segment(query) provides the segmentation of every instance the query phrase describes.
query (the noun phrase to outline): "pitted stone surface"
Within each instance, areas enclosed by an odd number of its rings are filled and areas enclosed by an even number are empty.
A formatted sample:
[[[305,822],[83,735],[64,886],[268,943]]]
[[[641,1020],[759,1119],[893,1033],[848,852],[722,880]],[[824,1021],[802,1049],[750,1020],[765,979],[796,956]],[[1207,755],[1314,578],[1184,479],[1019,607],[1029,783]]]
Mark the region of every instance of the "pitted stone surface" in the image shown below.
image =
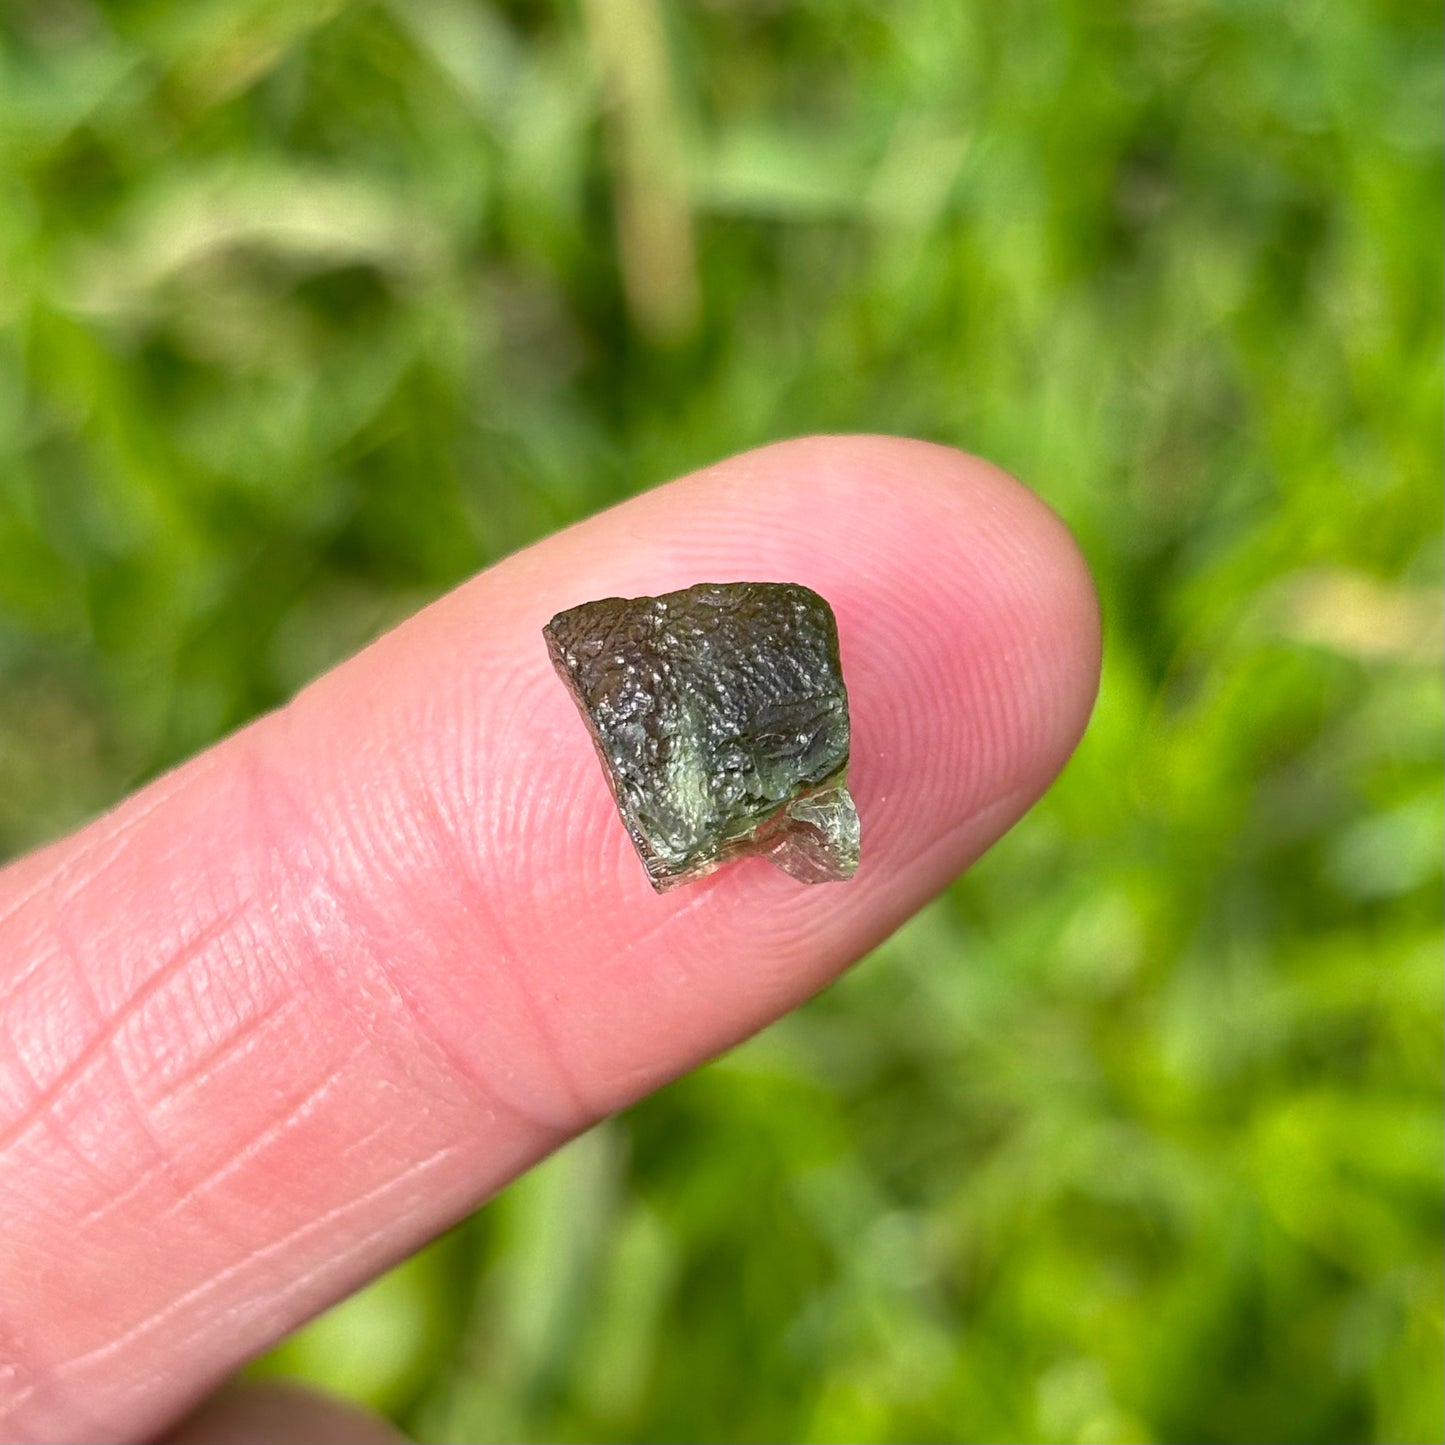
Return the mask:
[[[543,630],[552,659],[588,724],[624,823],[656,889],[700,877],[731,857],[756,851],[805,882],[850,878],[858,865],[859,829],[856,811],[844,784],[850,743],[848,710],[833,612],[818,594],[798,584],[742,582],[701,585],[655,597],[601,599],[560,612]]]

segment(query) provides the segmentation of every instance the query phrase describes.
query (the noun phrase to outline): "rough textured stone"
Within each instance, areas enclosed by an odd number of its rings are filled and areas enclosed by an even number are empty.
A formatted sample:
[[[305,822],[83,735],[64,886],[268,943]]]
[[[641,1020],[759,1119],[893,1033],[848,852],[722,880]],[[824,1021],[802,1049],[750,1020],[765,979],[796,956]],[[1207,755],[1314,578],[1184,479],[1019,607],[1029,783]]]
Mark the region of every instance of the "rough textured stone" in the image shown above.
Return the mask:
[[[702,876],[733,856],[759,852],[802,882],[851,878],[859,861],[859,822],[844,782],[851,739],[833,612],[818,594],[797,584],[741,582],[701,585],[655,597],[602,599],[558,613],[543,629],[550,655],[590,728],[625,826],[657,890]]]

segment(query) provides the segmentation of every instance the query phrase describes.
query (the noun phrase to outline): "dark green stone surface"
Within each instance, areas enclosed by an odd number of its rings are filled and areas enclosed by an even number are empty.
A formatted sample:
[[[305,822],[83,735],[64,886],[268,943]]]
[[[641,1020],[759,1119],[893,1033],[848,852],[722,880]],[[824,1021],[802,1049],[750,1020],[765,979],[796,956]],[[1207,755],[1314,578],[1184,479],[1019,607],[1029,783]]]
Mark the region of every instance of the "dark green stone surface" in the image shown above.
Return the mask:
[[[859,857],[859,818],[844,783],[851,738],[833,611],[819,594],[797,584],[740,582],[702,585],[656,597],[602,599],[558,613],[543,629],[551,657],[588,724],[622,817],[655,888],[663,889],[705,874],[732,856],[758,852],[801,881],[818,882],[852,877]]]

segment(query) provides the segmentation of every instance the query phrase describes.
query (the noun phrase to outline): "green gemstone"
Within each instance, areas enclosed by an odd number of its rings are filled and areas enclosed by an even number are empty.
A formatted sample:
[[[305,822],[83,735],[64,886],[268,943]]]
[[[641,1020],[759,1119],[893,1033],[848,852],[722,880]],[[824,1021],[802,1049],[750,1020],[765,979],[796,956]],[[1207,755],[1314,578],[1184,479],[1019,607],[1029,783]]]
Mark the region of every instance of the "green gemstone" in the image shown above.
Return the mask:
[[[851,738],[834,615],[823,598],[801,585],[745,582],[701,585],[655,597],[602,599],[558,613],[543,629],[550,655],[590,729],[621,816],[657,891],[701,877],[732,857],[760,853],[792,876],[808,883],[850,878],[859,864],[859,820],[845,783]]]

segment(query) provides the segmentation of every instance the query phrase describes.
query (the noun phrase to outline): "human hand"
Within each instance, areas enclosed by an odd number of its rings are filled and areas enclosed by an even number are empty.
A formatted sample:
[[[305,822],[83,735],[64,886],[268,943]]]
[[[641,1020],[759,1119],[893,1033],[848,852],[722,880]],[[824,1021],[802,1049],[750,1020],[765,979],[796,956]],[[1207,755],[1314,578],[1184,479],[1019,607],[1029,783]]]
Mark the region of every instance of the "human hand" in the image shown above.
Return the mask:
[[[1031,494],[986,464],[928,444],[869,437],[805,440],[750,453],[638,498],[507,559],[436,603],[266,717],[144,790],[94,825],[0,872],[0,1437],[26,1441],[139,1439],[165,1427],[244,1360],[443,1229],[569,1136],[748,1035],[811,995],[899,924],[1001,834],[1043,790],[1077,741],[1095,693],[1099,647],[1095,601],[1085,569],[1063,526]],[[556,611],[581,601],[739,578],[800,581],[820,591],[837,613],[854,730],[849,782],[863,821],[863,866],[850,884],[805,888],[754,859],[679,891],[655,896],[618,820],[590,743],[547,658],[540,627]]]

